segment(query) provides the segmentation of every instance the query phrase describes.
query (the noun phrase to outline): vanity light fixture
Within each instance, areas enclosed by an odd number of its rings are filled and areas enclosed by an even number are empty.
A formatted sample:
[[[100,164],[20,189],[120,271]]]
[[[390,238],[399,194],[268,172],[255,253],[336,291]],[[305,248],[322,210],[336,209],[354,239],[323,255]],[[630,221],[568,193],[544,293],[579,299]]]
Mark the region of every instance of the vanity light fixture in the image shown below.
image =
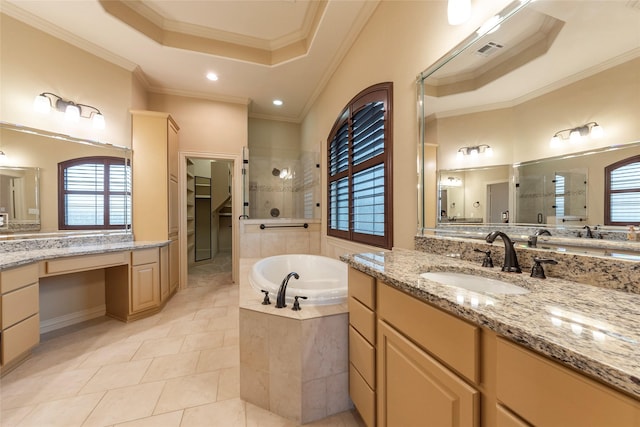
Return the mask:
[[[283,101],[279,99],[275,99],[271,102],[273,102],[273,105],[277,106],[281,106],[283,105]]]
[[[551,139],[550,144],[552,146],[557,146],[564,140],[568,140],[572,143],[577,143],[581,142],[583,137],[590,136],[595,139],[603,138],[604,134],[604,129],[596,122],[590,122],[580,126],[561,130],[555,133]]]
[[[463,158],[466,156],[477,157],[481,154],[486,155],[484,156],[491,157],[493,154],[493,148],[486,144],[482,144],[475,146],[461,147],[457,152],[457,158]]]
[[[103,114],[95,107],[89,105],[77,103],[70,100],[66,100],[55,94],[48,92],[44,92],[35,97],[33,106],[35,111],[46,114],[50,112],[53,107],[57,110],[65,114],[65,119],[71,121],[75,122],[81,117],[91,119],[94,129],[105,129],[105,120]]]
[[[453,26],[462,24],[469,20],[471,13],[471,0],[449,0],[447,9],[448,15],[448,23]]]
[[[0,165],[4,165],[8,163],[8,157],[5,153],[4,151],[0,150]]]

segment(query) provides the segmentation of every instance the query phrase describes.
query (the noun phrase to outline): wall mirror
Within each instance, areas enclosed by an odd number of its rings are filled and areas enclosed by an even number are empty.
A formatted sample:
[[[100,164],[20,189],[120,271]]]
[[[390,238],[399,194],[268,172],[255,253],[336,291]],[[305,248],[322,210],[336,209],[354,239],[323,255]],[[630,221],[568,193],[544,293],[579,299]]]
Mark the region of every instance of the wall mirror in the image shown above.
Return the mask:
[[[620,159],[636,154],[640,148],[640,123],[637,119],[640,103],[640,9],[627,1],[588,1],[513,1],[496,18],[492,25],[481,27],[421,74],[417,82],[417,103],[419,112],[418,235],[428,228],[457,224],[541,224],[555,226],[603,224],[604,167]],[[597,121],[605,130],[604,138],[596,139],[588,135],[579,143],[568,142],[570,130]],[[551,146],[550,139],[560,132],[560,144]],[[434,151],[437,155],[436,167],[431,166]]]
[[[19,167],[6,167],[2,166],[0,169],[0,231],[13,232],[31,232],[40,230],[39,197],[39,168]]]
[[[131,152],[130,148],[99,142],[80,139],[69,136],[7,123],[0,121],[0,148],[6,155],[5,163],[0,169],[0,210],[6,210],[3,220],[9,221],[0,227],[0,235],[6,238],[20,238],[37,237],[46,233],[60,233],[58,226],[58,164],[63,161],[82,157],[99,156],[108,156],[122,158],[124,163],[131,160]],[[124,228],[120,230],[63,231],[64,235],[69,234],[104,232],[131,233],[131,228]],[[24,203],[20,203],[8,200],[9,195],[20,198]],[[24,178],[21,182],[13,179],[19,173],[24,174]],[[123,215],[130,217],[130,204],[123,207],[127,212]],[[11,183],[15,186],[10,194],[5,182]],[[8,211],[15,211],[15,216]]]

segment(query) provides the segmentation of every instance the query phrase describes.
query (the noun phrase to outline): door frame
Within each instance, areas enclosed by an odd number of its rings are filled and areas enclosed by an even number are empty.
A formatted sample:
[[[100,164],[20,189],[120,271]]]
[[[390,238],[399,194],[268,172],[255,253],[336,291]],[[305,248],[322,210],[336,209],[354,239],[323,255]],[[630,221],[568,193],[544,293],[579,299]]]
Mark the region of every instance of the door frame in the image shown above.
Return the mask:
[[[187,158],[195,158],[211,160],[222,160],[231,161],[233,165],[231,197],[232,197],[232,280],[235,284],[239,284],[239,246],[240,242],[239,227],[239,220],[236,214],[242,211],[242,181],[240,178],[242,175],[242,154],[216,153],[209,152],[179,151],[178,155],[179,163],[179,175],[178,179],[179,193],[179,240],[180,262],[180,289],[187,288],[188,272],[187,233],[187,167],[186,162]]]

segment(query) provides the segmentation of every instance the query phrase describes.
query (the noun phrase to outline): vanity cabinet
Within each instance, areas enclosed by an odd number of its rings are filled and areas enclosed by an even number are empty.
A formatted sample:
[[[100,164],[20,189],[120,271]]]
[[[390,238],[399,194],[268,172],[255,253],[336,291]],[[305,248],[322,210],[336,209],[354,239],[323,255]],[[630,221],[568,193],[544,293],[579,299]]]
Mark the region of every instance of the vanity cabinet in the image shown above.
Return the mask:
[[[640,402],[573,371],[500,337],[497,341],[497,399],[521,420],[523,425],[560,426],[566,427],[575,426],[640,426]],[[519,424],[506,422],[500,417],[498,427],[505,427]]]
[[[2,372],[10,368],[29,354],[29,350],[38,344],[40,339],[39,320],[39,274],[38,265],[34,263],[29,265],[14,268],[0,272],[0,363]]]
[[[168,252],[169,257],[168,272],[170,293],[175,292],[179,285],[180,269],[179,244],[179,233],[178,148],[178,126],[169,114],[149,111],[132,111],[133,193],[132,209],[133,221],[133,233],[136,241],[155,240],[170,240]]]
[[[477,383],[479,376],[479,328],[448,314],[378,281],[377,370],[378,386],[377,390],[378,426],[432,425],[437,426],[478,426],[480,422],[480,392],[467,382]]]
[[[130,312],[133,314],[152,308],[158,307],[160,304],[161,287],[159,277],[160,266],[157,247],[151,249],[132,251],[131,282],[131,286],[130,290],[131,296],[130,303],[131,307]]]
[[[376,319],[375,314],[376,302],[375,279],[350,267],[348,272],[349,290],[348,304],[349,308],[349,391],[353,402],[367,426],[372,427],[376,425],[376,404],[375,400],[376,378],[375,372],[376,342]]]

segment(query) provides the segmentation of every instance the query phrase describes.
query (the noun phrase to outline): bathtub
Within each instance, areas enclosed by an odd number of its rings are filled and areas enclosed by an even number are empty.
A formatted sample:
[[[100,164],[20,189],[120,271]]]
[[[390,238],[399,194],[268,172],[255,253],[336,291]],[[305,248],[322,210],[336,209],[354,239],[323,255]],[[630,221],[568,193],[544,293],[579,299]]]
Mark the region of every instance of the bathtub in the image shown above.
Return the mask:
[[[249,282],[252,288],[262,297],[261,290],[268,290],[272,304],[275,304],[278,289],[282,281],[288,273],[295,272],[300,275],[297,281],[293,276],[289,281],[286,293],[286,300],[288,304],[292,303],[295,296],[306,296],[308,300],[300,300],[302,305],[325,305],[340,304],[346,302],[348,293],[347,264],[335,259],[316,255],[298,254],[293,254],[267,257],[256,262],[251,269],[249,276]]]

